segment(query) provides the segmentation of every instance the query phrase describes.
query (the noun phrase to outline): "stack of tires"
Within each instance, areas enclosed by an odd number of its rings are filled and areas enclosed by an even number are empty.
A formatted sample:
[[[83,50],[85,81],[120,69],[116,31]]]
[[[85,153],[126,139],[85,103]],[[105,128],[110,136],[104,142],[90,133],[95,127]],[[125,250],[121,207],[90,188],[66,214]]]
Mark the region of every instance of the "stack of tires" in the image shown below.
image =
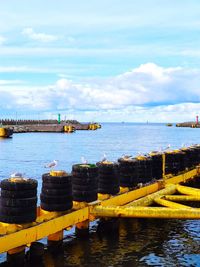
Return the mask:
[[[46,173],[42,175],[42,189],[40,197],[41,203],[41,207],[43,210],[50,211],[66,211],[71,209],[73,205],[72,192],[72,182],[71,184],[72,177],[71,175],[64,172],[59,172],[61,173],[56,176],[57,175],[51,175],[50,173]]]
[[[190,148],[193,152],[193,158],[192,156],[193,160],[193,166],[197,166],[200,162],[200,146],[196,145],[191,146]]]
[[[166,152],[165,155],[166,159],[165,157],[165,174],[178,174],[178,173],[180,169],[180,158],[179,153],[178,153],[175,151],[168,151],[170,152]]]
[[[98,169],[98,193],[116,195],[119,191],[120,190],[119,185],[118,166],[116,163],[106,161],[104,162],[99,162],[97,163]]]
[[[184,151],[180,150],[177,150],[177,153],[179,157],[179,172],[185,171],[186,167],[187,169],[188,164],[188,160],[187,155]]]
[[[118,161],[119,164],[118,169],[120,184],[121,187],[127,187],[131,188],[137,186],[138,183],[140,183],[138,173],[138,161],[134,158],[124,156],[126,157],[119,158]]]
[[[150,156],[152,159],[152,178],[157,180],[162,178],[163,174],[163,162],[162,155],[164,154],[157,152],[152,152],[151,151]]]
[[[137,156],[138,164],[138,179],[140,183],[147,183],[151,181],[152,179],[152,159],[151,157],[143,156],[139,156],[138,158]]]
[[[197,164],[200,164],[200,145],[196,144],[198,145],[195,145],[196,148],[198,152],[198,157],[197,162],[198,160]]]
[[[0,185],[1,189],[0,206],[0,222],[19,224],[28,223],[35,221],[37,216],[37,185],[38,185],[37,181],[33,179],[17,178],[10,178],[2,180]]]
[[[188,162],[187,160],[187,166],[188,164],[187,168],[189,168],[189,169],[194,167],[199,164],[200,154],[199,156],[200,152],[199,154],[199,148],[196,147],[196,146],[193,146],[189,147],[180,149],[186,154],[187,158]]]
[[[186,165],[186,169],[187,168],[189,169],[193,167],[194,163],[194,159],[193,150],[190,149],[190,147],[185,147],[180,150],[185,153],[187,161]]]
[[[72,182],[73,200],[79,202],[91,202],[97,200],[97,196],[98,178],[98,167],[94,164],[76,164],[72,166]]]

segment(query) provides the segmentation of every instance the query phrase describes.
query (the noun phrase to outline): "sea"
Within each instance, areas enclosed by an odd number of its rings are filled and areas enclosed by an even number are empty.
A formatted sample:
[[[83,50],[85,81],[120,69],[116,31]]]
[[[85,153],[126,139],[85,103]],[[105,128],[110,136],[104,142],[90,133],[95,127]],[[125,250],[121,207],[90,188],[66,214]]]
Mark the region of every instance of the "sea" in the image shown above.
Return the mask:
[[[0,139],[0,180],[7,178],[13,173],[18,172],[22,173],[26,177],[33,178],[38,180],[38,197],[41,189],[42,174],[48,171],[44,166],[48,163],[54,160],[58,160],[57,170],[64,170],[71,173],[73,164],[80,163],[84,159],[89,163],[96,163],[106,156],[108,160],[115,161],[123,155],[130,155],[134,156],[148,153],[152,151],[163,151],[168,147],[175,149],[194,144],[200,143],[200,129],[194,128],[179,128],[174,126],[168,127],[164,124],[140,123],[102,123],[102,128],[95,131],[77,131],[71,134],[63,133],[22,133],[14,134],[12,138],[4,139]],[[45,259],[41,266],[53,266],[60,267],[67,266],[71,267],[86,266],[96,267],[133,266],[200,266],[200,221],[196,220],[171,220],[149,219],[120,219],[116,222],[112,222],[118,224],[117,228],[106,231],[99,220],[91,223],[89,235],[84,238],[77,237],[73,228],[69,231],[65,231],[64,245],[64,249],[56,253],[45,250]],[[0,267],[6,259],[5,254],[0,254]],[[41,242],[45,243],[47,241],[43,240]]]

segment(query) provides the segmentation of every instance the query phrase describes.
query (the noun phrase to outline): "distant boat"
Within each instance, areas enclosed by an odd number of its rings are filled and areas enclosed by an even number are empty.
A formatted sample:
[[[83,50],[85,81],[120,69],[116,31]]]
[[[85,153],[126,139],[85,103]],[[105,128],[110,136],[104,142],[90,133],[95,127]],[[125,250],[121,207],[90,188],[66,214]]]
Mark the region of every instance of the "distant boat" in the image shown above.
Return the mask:
[[[174,125],[172,123],[168,123],[167,122],[166,126],[170,127]]]

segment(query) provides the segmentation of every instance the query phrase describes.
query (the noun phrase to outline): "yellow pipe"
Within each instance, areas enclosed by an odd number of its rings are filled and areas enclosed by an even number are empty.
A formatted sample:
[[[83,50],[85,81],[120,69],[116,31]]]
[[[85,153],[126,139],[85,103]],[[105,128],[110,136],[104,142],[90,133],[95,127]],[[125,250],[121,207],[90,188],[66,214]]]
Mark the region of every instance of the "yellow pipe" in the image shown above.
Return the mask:
[[[180,185],[177,185],[177,191],[180,193],[188,195],[200,196],[200,189],[192,188]]]
[[[159,197],[157,198],[155,198],[154,201],[155,202],[160,205],[163,206],[168,207],[174,209],[191,209],[191,207],[184,205],[180,204],[170,201],[163,199]]]
[[[114,207],[111,206],[107,207],[98,206],[91,208],[91,212],[94,216],[99,217],[119,217],[140,218],[152,218],[173,219],[200,219],[200,209],[193,209],[195,208],[187,209],[178,209],[154,207],[119,207],[114,206]]]
[[[142,198],[129,203],[129,204],[125,205],[128,207],[129,206],[149,206],[153,204],[155,198],[162,196],[166,194],[174,194],[176,191],[176,185],[171,185],[167,186],[167,188],[161,190],[155,193],[153,193],[150,195],[148,195]]]
[[[192,170],[185,173],[181,174],[177,176],[175,176],[171,178],[165,180],[165,184],[177,184],[181,182],[185,182],[191,179],[195,176],[196,176],[198,172],[197,171],[198,168],[194,168],[196,169],[192,169]]]
[[[158,182],[155,183],[135,190],[133,190],[128,192],[111,198],[102,202],[101,205],[103,206],[114,205],[118,206],[120,205],[124,205],[132,201],[142,197],[146,196],[159,190],[162,188],[162,184]]]
[[[196,196],[182,195],[166,195],[165,194],[164,199],[172,201],[179,201],[177,202],[181,201],[179,202],[184,201],[200,201],[200,196]]]

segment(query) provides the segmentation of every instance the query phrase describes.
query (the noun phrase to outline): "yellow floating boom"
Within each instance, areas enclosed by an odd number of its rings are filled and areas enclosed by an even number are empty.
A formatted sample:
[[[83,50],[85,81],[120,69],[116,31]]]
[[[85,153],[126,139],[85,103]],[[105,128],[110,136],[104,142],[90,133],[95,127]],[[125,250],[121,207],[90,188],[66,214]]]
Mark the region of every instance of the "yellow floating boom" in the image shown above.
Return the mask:
[[[7,138],[12,136],[13,132],[13,130],[9,128],[0,127],[0,137]]]
[[[98,217],[118,217],[139,218],[152,218],[173,219],[200,219],[200,209],[193,209],[195,208],[187,209],[189,208],[181,209],[165,208],[159,207],[118,207],[111,207],[113,206],[107,207],[97,206],[93,208],[92,207],[90,212],[95,216]]]

